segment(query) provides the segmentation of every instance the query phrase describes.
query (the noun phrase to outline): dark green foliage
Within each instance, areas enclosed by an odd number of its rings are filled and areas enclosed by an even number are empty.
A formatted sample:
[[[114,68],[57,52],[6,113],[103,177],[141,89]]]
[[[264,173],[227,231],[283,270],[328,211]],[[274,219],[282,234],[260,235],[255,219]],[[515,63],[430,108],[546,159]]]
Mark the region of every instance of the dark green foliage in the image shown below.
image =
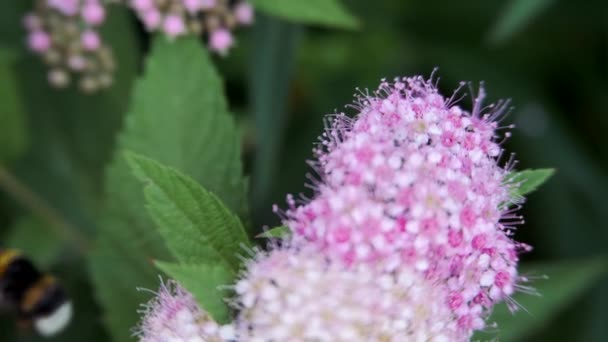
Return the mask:
[[[511,312],[505,304],[496,307],[488,322],[498,322],[499,330],[497,334],[478,332],[474,339],[486,340],[495,337],[501,341],[518,341],[538,331],[550,320],[570,304],[575,303],[577,299],[608,271],[608,261],[604,258],[591,259],[547,264],[528,264],[519,271],[522,275],[529,278],[530,282],[522,285],[533,287],[537,295],[526,293],[522,293],[515,295],[514,299],[518,307],[518,312]]]
[[[259,219],[269,207],[264,207],[269,199],[269,191],[281,168],[278,162],[286,136],[284,132],[288,120],[287,111],[288,96],[293,75],[296,51],[303,28],[298,25],[282,21],[273,17],[261,16],[258,21],[253,33],[254,37],[260,44],[252,54],[251,65],[248,82],[251,90],[249,95],[252,106],[252,114],[254,121],[254,128],[256,132],[265,132],[256,136],[257,147],[252,175],[252,185],[251,198],[254,220]]]
[[[0,126],[0,162],[10,161],[19,156],[25,148],[28,140],[25,119],[22,106],[22,100],[19,93],[14,87],[16,80],[16,76],[13,69],[17,57],[13,51],[8,49],[0,49],[0,122],[2,122],[2,126]]]

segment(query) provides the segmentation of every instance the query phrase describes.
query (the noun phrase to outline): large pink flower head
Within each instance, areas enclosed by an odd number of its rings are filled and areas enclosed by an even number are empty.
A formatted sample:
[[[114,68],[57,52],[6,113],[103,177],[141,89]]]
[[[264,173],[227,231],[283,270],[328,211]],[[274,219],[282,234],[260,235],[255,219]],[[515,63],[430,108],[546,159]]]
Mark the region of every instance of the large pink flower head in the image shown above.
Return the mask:
[[[390,272],[376,264],[361,264],[348,268],[342,263],[328,258],[312,244],[299,247],[278,248],[250,262],[244,277],[235,286],[240,314],[236,322],[238,341],[436,341],[467,341],[471,332],[460,328],[456,316],[449,307],[446,291],[412,270],[394,264]]]
[[[192,295],[173,281],[162,284],[155,298],[144,306],[142,323],[137,330],[140,342],[192,341],[218,342],[231,340],[234,336],[234,329],[231,325],[222,326],[217,323],[204,311],[198,305]]]
[[[160,30],[172,39],[187,34],[202,34],[207,36],[209,48],[223,56],[234,43],[231,30],[242,25],[250,25],[253,21],[253,7],[245,0],[130,0],[130,5],[149,31],[155,31]]]
[[[104,44],[97,30],[100,25],[105,21],[106,11],[104,3],[100,0],[37,0],[34,11],[26,15],[24,19],[24,25],[28,33],[28,46],[34,53],[39,54],[49,67],[48,78],[52,86],[59,87],[64,87],[70,84],[72,76],[76,76],[81,90],[91,93],[111,85],[115,64],[111,49]]]
[[[394,260],[432,281],[442,284],[449,293],[448,302],[462,329],[483,329],[483,318],[495,303],[507,298],[513,293],[518,281],[517,266],[519,250],[529,248],[510,239],[510,232],[522,219],[513,213],[516,200],[510,196],[513,185],[505,184],[505,177],[513,164],[511,159],[504,168],[498,164],[502,151],[498,123],[506,108],[505,102],[483,107],[484,89],[480,89],[470,113],[457,106],[455,98],[443,98],[432,81],[421,77],[397,78],[392,84],[384,80],[376,92],[360,94],[354,107],[358,112],[354,119],[340,113],[333,116],[316,152],[318,159],[313,165],[320,176],[316,195],[311,201],[299,205],[290,197],[290,209],[285,213],[286,223],[293,229],[295,241],[314,244],[331,257],[351,266]]]

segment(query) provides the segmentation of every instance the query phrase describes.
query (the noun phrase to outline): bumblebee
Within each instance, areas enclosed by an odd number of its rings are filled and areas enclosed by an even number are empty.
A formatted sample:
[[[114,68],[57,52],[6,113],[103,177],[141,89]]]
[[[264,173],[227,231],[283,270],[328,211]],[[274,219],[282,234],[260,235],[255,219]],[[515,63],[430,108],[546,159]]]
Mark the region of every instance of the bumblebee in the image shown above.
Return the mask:
[[[0,249],[0,307],[4,307],[16,314],[19,320],[33,325],[41,336],[52,336],[63,330],[68,324],[72,315],[72,306],[64,289],[53,276],[40,272],[29,259],[16,250],[10,249]]]

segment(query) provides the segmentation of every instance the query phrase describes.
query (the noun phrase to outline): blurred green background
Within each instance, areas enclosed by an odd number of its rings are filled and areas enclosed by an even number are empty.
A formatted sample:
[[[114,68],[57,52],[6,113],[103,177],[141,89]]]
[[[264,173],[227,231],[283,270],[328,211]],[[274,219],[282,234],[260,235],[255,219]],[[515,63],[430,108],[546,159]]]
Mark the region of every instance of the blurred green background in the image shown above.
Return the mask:
[[[519,169],[553,167],[558,172],[547,184],[530,196],[523,211],[526,221],[515,237],[535,247],[522,262],[573,260],[574,270],[608,251],[608,145],[605,140],[608,127],[608,2],[603,0],[573,1],[545,0],[493,1],[347,0],[343,2],[362,23],[359,30],[351,31],[294,24],[260,14],[253,29],[238,31],[238,45],[227,58],[214,58],[226,85],[228,100],[242,130],[246,173],[251,176],[251,209],[255,227],[273,226],[279,223],[270,206],[275,203],[283,205],[286,193],[310,192],[304,187],[312,145],[323,129],[323,116],[351,102],[355,88],[375,88],[382,77],[419,74],[428,75],[438,66],[439,86],[449,95],[462,79],[475,82],[484,80],[491,99],[511,98],[515,107],[506,121],[517,125],[506,149],[517,153]],[[113,43],[120,66],[116,84],[110,91],[94,96],[83,95],[74,90],[60,91],[48,88],[43,65],[24,50],[20,18],[28,2],[8,1],[0,11],[0,160],[3,164],[0,179],[0,246],[30,245],[38,261],[67,279],[70,290],[79,294],[75,340],[107,340],[100,324],[101,313],[93,301],[78,243],[61,229],[46,229],[57,219],[88,236],[95,233],[94,214],[101,194],[103,173],[128,106],[132,81],[142,70],[143,57],[148,52],[149,38],[130,14],[114,13],[105,33]],[[605,273],[602,280],[586,282],[577,295],[518,339],[528,341],[553,340],[605,341],[608,337],[608,279]],[[12,330],[10,318],[1,317],[2,332]],[[533,320],[534,313],[518,312],[516,318]],[[21,332],[11,340],[27,340],[34,337]],[[470,97],[463,99],[463,106],[469,107]]]

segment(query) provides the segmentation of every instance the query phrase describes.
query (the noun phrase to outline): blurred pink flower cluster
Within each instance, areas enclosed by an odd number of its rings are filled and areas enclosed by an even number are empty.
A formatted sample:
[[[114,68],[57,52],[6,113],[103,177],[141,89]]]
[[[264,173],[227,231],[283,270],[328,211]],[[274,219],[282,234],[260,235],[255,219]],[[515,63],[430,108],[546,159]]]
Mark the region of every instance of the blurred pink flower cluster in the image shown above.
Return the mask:
[[[484,90],[480,89],[470,114],[456,105],[458,91],[450,98],[443,97],[432,82],[421,77],[411,77],[382,82],[378,90],[359,94],[353,107],[358,113],[352,118],[342,113],[329,116],[328,126],[315,151],[318,159],[311,163],[318,176],[314,198],[298,201],[288,196],[288,211],[280,212],[293,234],[249,261],[234,289],[237,296],[230,301],[240,314],[230,327],[230,341],[468,341],[475,331],[487,327],[486,319],[495,304],[510,299],[521,280],[517,273],[518,253],[530,248],[511,239],[511,232],[522,218],[515,214],[522,199],[512,197],[514,185],[505,180],[514,163],[510,157],[504,168],[498,164],[503,154],[502,143],[509,133],[500,134],[499,123],[508,103],[483,106]],[[171,330],[181,331],[180,325],[172,325]]]
[[[73,74],[79,76],[79,87],[86,92],[93,92],[111,85],[115,62],[110,48],[104,44],[98,30],[105,20],[106,16],[106,10],[101,0],[38,0],[35,5],[34,11],[26,15],[24,19],[24,25],[28,33],[27,42],[30,50],[40,55],[49,67],[48,79],[52,86],[61,88],[69,85]]]
[[[74,76],[78,77],[78,83],[81,90],[91,93],[110,86],[116,66],[111,47],[104,43],[99,29],[105,24],[109,4],[124,4],[133,9],[148,31],[161,31],[171,38],[189,34],[206,35],[210,50],[224,56],[235,43],[231,31],[238,26],[252,24],[254,15],[252,6],[244,0],[235,1],[223,0],[127,0],[110,1],[106,0],[37,0],[33,10],[24,17],[24,25],[27,31],[27,46],[33,52],[40,55],[49,67],[48,78],[51,85],[61,88],[69,85]]]
[[[223,55],[227,53],[228,49],[235,43],[230,30],[239,25],[250,25],[253,21],[253,8],[249,3],[241,1],[231,5],[229,0],[130,0],[130,5],[149,31],[160,31],[173,38],[190,33],[205,34],[208,38],[208,43],[211,50]]]

